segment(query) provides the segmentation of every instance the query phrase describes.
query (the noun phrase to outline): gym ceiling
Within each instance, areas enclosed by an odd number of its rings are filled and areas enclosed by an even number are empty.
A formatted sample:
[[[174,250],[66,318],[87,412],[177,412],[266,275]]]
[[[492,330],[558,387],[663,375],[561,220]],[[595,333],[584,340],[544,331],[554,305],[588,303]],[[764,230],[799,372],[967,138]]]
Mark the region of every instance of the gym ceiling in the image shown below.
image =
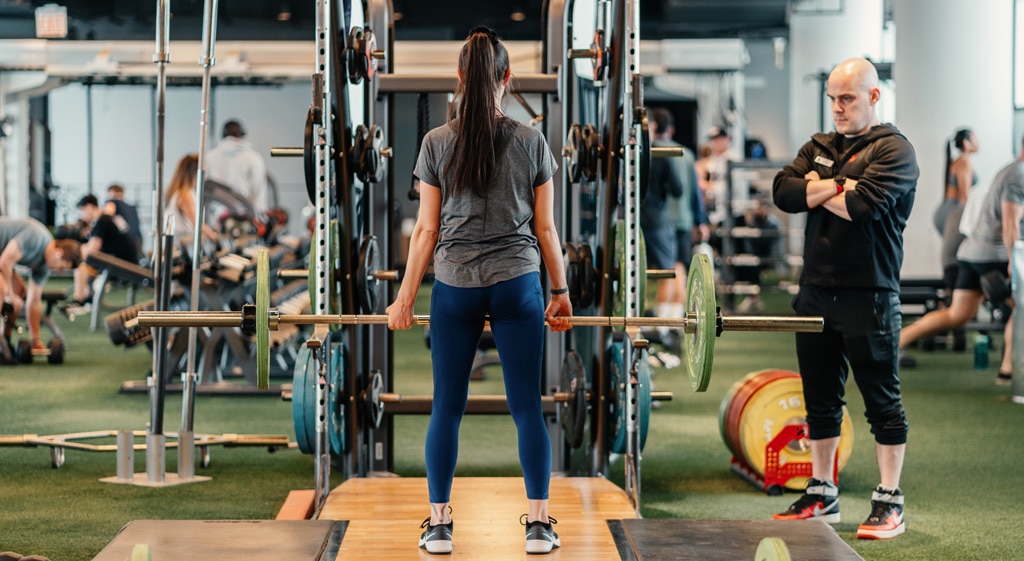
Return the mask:
[[[790,0],[643,0],[641,4],[641,29],[645,39],[678,38],[765,37],[786,36],[790,4],[815,4],[814,9],[842,9],[843,0],[824,0],[797,2]],[[508,40],[539,40],[543,0],[393,0],[395,11],[402,16],[396,23],[396,37],[400,40],[461,40],[468,29],[477,24],[490,25]],[[56,3],[68,7],[70,40],[152,40],[157,0],[0,0],[0,38],[34,38],[34,8],[47,3]],[[314,0],[219,0],[217,39],[236,41],[296,40],[312,39]],[[204,0],[169,0],[172,11],[171,40],[200,39]]]

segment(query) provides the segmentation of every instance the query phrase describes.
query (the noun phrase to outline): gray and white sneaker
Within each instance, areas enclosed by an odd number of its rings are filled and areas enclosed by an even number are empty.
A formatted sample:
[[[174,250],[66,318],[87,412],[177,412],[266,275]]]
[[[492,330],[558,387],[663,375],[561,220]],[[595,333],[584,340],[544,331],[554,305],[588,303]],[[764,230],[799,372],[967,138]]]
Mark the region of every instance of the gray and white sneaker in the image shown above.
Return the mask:
[[[430,525],[430,519],[428,516],[420,526],[426,530],[421,534],[419,542],[419,547],[424,549],[431,554],[446,554],[452,552],[452,543],[453,521],[446,524]]]
[[[549,516],[547,523],[539,521],[527,522],[528,517],[527,514],[523,514],[520,519],[520,523],[526,527],[526,552],[532,554],[546,554],[551,552],[555,548],[560,547],[560,540],[552,525],[557,523],[557,520]]]

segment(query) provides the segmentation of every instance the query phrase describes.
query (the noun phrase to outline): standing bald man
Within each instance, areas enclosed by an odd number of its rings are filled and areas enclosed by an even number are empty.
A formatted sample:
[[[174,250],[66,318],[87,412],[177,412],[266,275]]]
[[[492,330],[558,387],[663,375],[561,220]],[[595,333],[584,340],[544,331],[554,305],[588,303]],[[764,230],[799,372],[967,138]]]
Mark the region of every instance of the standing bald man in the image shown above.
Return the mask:
[[[881,123],[876,112],[880,94],[877,72],[868,60],[856,58],[841,62],[831,73],[826,87],[837,132],[816,134],[801,148],[795,160],[776,175],[773,187],[774,202],[785,213],[807,213],[800,290],[792,305],[799,315],[824,317],[824,332],[796,334],[796,346],[809,425],[813,472],[804,495],[774,519],[817,519],[834,524],[840,521],[835,468],[847,376],[851,368],[865,402],[866,416],[874,436],[881,482],[871,496],[871,513],[856,531],[859,539],[889,539],[904,533],[903,498],[899,485],[909,427],[901,399],[898,372],[898,346],[901,324],[899,281],[903,255],[903,232],[913,204],[919,171],[913,146],[893,125]]]

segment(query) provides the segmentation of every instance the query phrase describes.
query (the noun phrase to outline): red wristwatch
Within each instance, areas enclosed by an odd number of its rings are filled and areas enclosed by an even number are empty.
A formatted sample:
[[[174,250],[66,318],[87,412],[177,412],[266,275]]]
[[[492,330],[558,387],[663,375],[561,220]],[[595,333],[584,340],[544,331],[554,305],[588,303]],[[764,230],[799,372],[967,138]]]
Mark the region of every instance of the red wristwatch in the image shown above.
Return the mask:
[[[846,179],[846,175],[838,175],[834,177],[834,182],[836,189],[836,195],[841,194],[844,190],[844,186]]]

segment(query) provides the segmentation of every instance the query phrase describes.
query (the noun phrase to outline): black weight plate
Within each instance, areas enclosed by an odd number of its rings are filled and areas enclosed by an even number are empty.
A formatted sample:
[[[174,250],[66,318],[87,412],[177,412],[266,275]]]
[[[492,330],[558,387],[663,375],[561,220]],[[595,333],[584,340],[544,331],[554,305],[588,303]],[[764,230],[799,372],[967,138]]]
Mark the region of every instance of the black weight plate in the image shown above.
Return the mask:
[[[636,111],[637,120],[641,126],[641,151],[638,164],[639,200],[642,203],[646,195],[648,182],[649,181],[651,164],[651,142],[648,117],[645,109],[641,108]]]
[[[15,351],[15,357],[17,361],[23,364],[30,364],[33,362],[32,343],[27,340],[23,339],[18,341]]]
[[[582,160],[587,153],[582,149],[582,130],[579,124],[571,124],[565,143],[565,149],[566,167],[569,177],[570,183],[579,183],[583,176],[583,171]]]
[[[62,340],[58,339],[52,339],[49,344],[50,353],[48,356],[48,362],[51,364],[63,364],[64,360],[64,344]]]
[[[584,153],[580,158],[583,175],[587,181],[591,182],[596,180],[600,171],[600,166],[604,150],[600,137],[596,129],[593,125],[589,124],[582,129],[582,148]]]
[[[380,300],[381,282],[376,276],[377,272],[380,268],[380,256],[376,236],[364,236],[360,244],[359,261],[356,266],[356,285],[360,308],[364,314],[373,314],[377,312]]]
[[[565,269],[568,292],[570,300],[574,308],[579,306],[580,289],[579,282],[580,276],[579,271],[580,263],[578,255],[574,244],[570,242],[563,243],[563,257]]]
[[[356,85],[361,82],[366,73],[361,57],[364,47],[364,33],[361,27],[353,27],[350,32],[348,44],[346,50],[346,57],[348,69],[348,79],[351,84]]]
[[[316,136],[315,111],[314,107],[310,106],[308,110],[304,130],[303,161],[304,177],[309,199],[312,204],[316,205],[317,178],[315,149],[318,141]]]
[[[580,307],[583,308],[590,307],[594,302],[595,294],[598,289],[597,282],[598,276],[595,268],[593,251],[588,243],[580,243],[577,249],[577,253],[580,263],[579,267]]]
[[[559,391],[569,394],[567,401],[559,403],[559,412],[561,420],[561,424],[567,444],[572,448],[577,448],[582,444],[585,428],[587,408],[586,376],[582,360],[576,351],[568,351],[564,360],[561,375]]]

